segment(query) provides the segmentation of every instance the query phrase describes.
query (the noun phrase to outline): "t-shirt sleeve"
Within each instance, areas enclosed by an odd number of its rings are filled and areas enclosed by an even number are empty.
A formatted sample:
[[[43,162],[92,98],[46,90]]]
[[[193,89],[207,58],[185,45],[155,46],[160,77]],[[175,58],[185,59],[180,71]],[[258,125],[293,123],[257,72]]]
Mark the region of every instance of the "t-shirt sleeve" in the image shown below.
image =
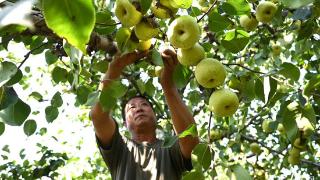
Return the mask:
[[[170,153],[171,159],[177,170],[178,171],[183,172],[187,170],[189,171],[193,168],[192,166],[191,159],[184,158],[184,157],[182,153],[180,148],[179,141],[175,141],[177,142],[170,148]]]
[[[114,134],[112,138],[111,145],[107,147],[103,147],[100,142],[97,136],[96,137],[97,144],[100,152],[104,160],[110,171],[113,171],[119,162],[118,162],[120,158],[119,158],[123,152],[124,140],[122,136],[120,135],[117,123],[116,124],[116,129]]]

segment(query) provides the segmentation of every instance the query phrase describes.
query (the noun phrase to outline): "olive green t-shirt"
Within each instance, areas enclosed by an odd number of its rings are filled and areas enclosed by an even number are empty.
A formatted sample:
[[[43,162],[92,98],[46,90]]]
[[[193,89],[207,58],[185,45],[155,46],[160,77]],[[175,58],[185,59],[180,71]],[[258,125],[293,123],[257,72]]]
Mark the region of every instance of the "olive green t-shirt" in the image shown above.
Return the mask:
[[[151,144],[147,143],[137,143],[121,135],[117,129],[112,140],[111,147],[105,148],[102,147],[97,139],[99,149],[106,164],[110,171],[113,180],[177,180],[181,179],[182,172],[192,169],[191,160],[185,159],[182,155],[178,141],[174,145],[169,148],[162,147],[162,141],[158,140],[154,143]]]

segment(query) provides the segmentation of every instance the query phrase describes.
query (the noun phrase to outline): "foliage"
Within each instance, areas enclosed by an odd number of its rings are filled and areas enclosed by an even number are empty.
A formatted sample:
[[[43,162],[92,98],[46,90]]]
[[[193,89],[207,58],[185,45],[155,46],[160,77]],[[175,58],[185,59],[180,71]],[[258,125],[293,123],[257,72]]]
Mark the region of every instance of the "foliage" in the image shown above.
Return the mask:
[[[174,79],[185,101],[195,117],[200,138],[202,143],[198,145],[193,153],[193,170],[185,175],[183,179],[216,177],[220,178],[227,177],[239,179],[287,178],[294,176],[293,172],[286,171],[296,167],[297,174],[302,174],[307,177],[318,177],[320,166],[319,147],[320,139],[320,77],[320,29],[319,25],[320,0],[301,1],[273,0],[278,8],[272,22],[265,24],[261,23],[250,33],[240,26],[239,17],[245,14],[254,15],[259,1],[232,0],[220,1],[189,1],[173,0],[179,10],[177,15],[188,14],[196,18],[202,30],[200,42],[206,52],[206,56],[217,59],[225,65],[228,75],[223,87],[232,89],[238,94],[241,106],[232,117],[216,117],[207,108],[209,98],[214,89],[206,89],[198,85],[194,77],[194,67],[179,66],[175,72]],[[18,7],[23,5],[20,1],[12,1],[2,2],[6,12],[29,14],[29,18],[13,19],[10,24],[10,13],[0,13],[1,51],[8,51],[8,43],[22,43],[29,51],[22,60],[9,56],[0,59],[0,135],[5,131],[7,126],[21,126],[29,137],[37,130],[38,120],[45,118],[49,124],[55,121],[59,114],[61,106],[64,102],[62,92],[76,95],[76,105],[80,108],[88,108],[100,99],[105,108],[114,108],[116,119],[122,120],[119,109],[122,100],[138,93],[149,96],[153,103],[159,119],[159,127],[163,132],[168,146],[180,136],[171,136],[170,116],[155,72],[156,66],[164,66],[159,52],[168,46],[166,32],[170,23],[175,17],[167,19],[156,19],[150,9],[152,1],[139,0],[135,3],[149,20],[156,24],[161,32],[153,39],[149,57],[126,68],[122,75],[122,80],[116,81],[112,88],[102,92],[97,90],[101,78],[114,54],[120,49],[124,53],[136,50],[138,42],[121,25],[115,16],[113,0],[109,2],[100,0],[54,1],[32,1],[33,8],[23,8],[23,12],[17,12]],[[32,120],[28,119],[29,114],[37,112],[28,102],[20,97],[15,86],[22,86],[26,89],[31,88],[25,83],[33,74],[28,72],[28,66],[32,66],[28,56],[43,53],[52,78],[52,84],[61,88],[50,100],[50,105],[43,108],[45,116]],[[18,177],[38,178],[42,175],[56,177],[55,170],[64,164],[66,159],[63,155],[47,150],[41,152],[45,160],[35,161],[33,165],[28,164],[18,165],[14,161],[0,167],[11,174],[1,174],[5,179],[14,174]],[[296,166],[288,163],[289,150],[295,146],[294,140],[301,137],[305,148],[300,152],[300,161]],[[262,153],[256,155],[249,151],[251,142],[258,143],[262,148]],[[40,103],[48,97],[34,90],[30,95]],[[270,119],[271,132],[263,132],[262,122],[266,119]],[[304,128],[311,124],[312,133],[306,136]],[[285,130],[283,135],[277,129],[280,122]],[[280,53],[274,52],[273,45],[280,45]],[[181,135],[194,135],[192,128]],[[81,178],[94,177],[88,173]],[[215,136],[211,135],[212,130],[216,130]],[[107,97],[114,101],[103,101]],[[43,171],[34,174],[35,169]],[[90,172],[99,173],[103,171]]]

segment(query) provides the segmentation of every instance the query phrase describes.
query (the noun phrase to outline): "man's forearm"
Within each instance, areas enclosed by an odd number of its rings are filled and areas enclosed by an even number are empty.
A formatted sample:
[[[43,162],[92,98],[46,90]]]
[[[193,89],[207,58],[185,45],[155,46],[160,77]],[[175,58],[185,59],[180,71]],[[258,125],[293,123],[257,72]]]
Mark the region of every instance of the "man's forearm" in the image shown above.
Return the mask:
[[[175,129],[176,134],[178,134],[182,132],[188,128],[191,124],[195,123],[194,119],[191,113],[185,104],[180,96],[178,90],[174,87],[170,87],[172,88],[163,88],[167,103],[172,117],[173,125]],[[180,146],[182,154],[186,158],[191,158],[191,154],[193,149],[199,142],[199,141],[198,137],[186,136],[188,137],[180,138],[179,141]]]
[[[176,133],[180,133],[193,123],[194,123],[194,119],[191,113],[181,98],[177,88],[173,87],[169,88],[164,88],[164,93],[166,100],[166,101],[168,104],[169,109],[171,113],[173,123]]]

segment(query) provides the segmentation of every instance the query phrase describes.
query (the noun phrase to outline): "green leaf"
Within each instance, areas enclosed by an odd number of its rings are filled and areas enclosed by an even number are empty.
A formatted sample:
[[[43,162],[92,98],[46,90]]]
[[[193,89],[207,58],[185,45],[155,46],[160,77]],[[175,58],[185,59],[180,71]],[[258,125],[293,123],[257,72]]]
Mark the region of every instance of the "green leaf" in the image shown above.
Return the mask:
[[[152,54],[151,52],[152,56],[152,60],[151,58],[152,63],[156,65],[157,66],[163,66],[163,61],[161,55],[156,49],[152,49]]]
[[[245,0],[228,0],[228,1],[222,4],[222,6],[221,6],[223,11],[230,15],[241,15],[250,13],[251,8],[250,7],[249,3]]]
[[[192,0],[171,0],[170,4],[175,8],[178,8],[189,9],[187,8],[191,7],[192,3]]]
[[[29,105],[25,103],[20,99],[18,99],[16,103],[9,106],[7,108],[0,111],[0,120],[1,120],[5,123],[12,126],[18,126],[22,125],[29,115],[31,111],[31,109]]]
[[[242,165],[237,164],[232,166],[231,165],[230,169],[232,173],[235,177],[236,180],[250,180],[252,179],[248,171],[241,166]]]
[[[295,115],[296,115],[294,111],[290,111],[287,107],[291,102],[289,101],[285,101],[287,102],[282,103],[276,117],[283,125],[288,138],[292,143],[296,137],[297,131],[298,133],[298,128],[295,119]]]
[[[148,95],[152,97],[155,93],[156,89],[154,85],[153,84],[152,79],[149,79],[145,85],[145,90]]]
[[[316,121],[316,116],[313,106],[312,108],[312,104],[308,103],[301,109],[302,111],[302,115],[307,118],[314,128],[315,126],[316,128],[317,119]]]
[[[308,38],[313,34],[314,28],[314,27],[318,26],[311,20],[304,22],[301,24],[301,28],[299,30],[298,34],[297,41],[299,41],[303,39],[307,39]]]
[[[192,73],[192,71],[187,67],[180,64],[178,64],[175,69],[173,75],[173,79],[177,87],[178,88],[182,88],[184,87],[189,83],[190,77]]]
[[[197,165],[201,165],[206,171],[210,166],[212,158],[211,151],[208,145],[206,144],[200,143],[196,145],[192,152],[191,158],[192,160],[193,167],[196,167]]]
[[[225,48],[233,53],[236,53],[244,49],[247,44],[249,41],[249,37],[250,37],[248,33],[242,30],[235,30],[235,29],[226,33],[222,40],[221,41],[222,44]]]
[[[131,32],[129,28],[127,28],[121,27],[121,28],[117,30],[115,40],[116,38],[116,40],[118,47],[121,51],[122,52],[124,51],[127,43],[131,35]]]
[[[5,124],[2,122],[0,122],[0,136],[4,133],[5,129]]]
[[[48,123],[51,123],[52,122],[58,117],[59,113],[58,108],[53,106],[49,106],[45,108],[45,117]]]
[[[313,93],[313,91],[320,88],[320,75],[313,75],[306,85],[303,92],[304,95],[309,96]]]
[[[52,74],[52,78],[54,82],[58,84],[60,82],[67,82],[68,75],[68,71],[65,69],[58,66],[57,66],[53,69]]]
[[[16,74],[18,70],[15,64],[10,62],[4,61],[6,62],[1,62],[0,65],[0,87],[4,85],[6,83]]]
[[[290,63],[284,62],[286,63],[284,63],[280,66],[280,70],[277,72],[283,75],[284,77],[292,79],[294,81],[298,81],[300,76],[300,71],[298,67]]]
[[[100,11],[96,12],[96,23],[103,24],[110,20],[111,20],[112,16],[112,13],[107,9],[103,9],[103,11]]]
[[[268,97],[268,103],[272,97],[276,92],[277,88],[277,82],[274,78],[270,77],[269,78],[269,85],[270,89]]]
[[[113,109],[113,106],[114,108],[117,102],[117,98],[113,97],[110,92],[110,91],[106,90],[108,89],[106,88],[104,89],[103,89],[99,97],[99,101],[102,106],[104,111],[108,111],[112,109]]]
[[[34,98],[35,99],[40,102],[41,101],[43,100],[43,96],[38,92],[34,91],[35,92],[32,92],[29,96]]]
[[[162,147],[167,148],[172,147],[178,139],[178,137],[176,136],[166,136],[164,139],[163,144],[162,142]]]
[[[93,91],[95,92],[91,92],[88,96],[87,101],[85,105],[88,106],[92,106],[94,105],[99,101],[100,91]]]
[[[209,30],[214,32],[218,32],[224,30],[229,26],[231,25],[232,21],[226,17],[225,16],[221,16],[218,12],[214,11],[213,11],[209,14],[209,18],[208,20]]]
[[[141,13],[144,14],[148,11],[152,3],[152,0],[140,0],[141,9]]]
[[[37,124],[35,120],[27,120],[24,124],[24,133],[28,136],[33,135],[37,128]]]
[[[182,177],[182,180],[204,180],[205,178],[202,171],[197,169],[194,169]]]
[[[145,83],[140,79],[139,78],[136,82],[136,83],[138,87],[138,91],[139,89],[140,94],[144,94],[145,92],[146,86],[145,88]]]
[[[183,138],[190,135],[193,137],[197,137],[198,136],[197,129],[195,125],[196,124],[191,124],[189,127],[178,135],[179,138]]]
[[[255,94],[257,97],[259,99],[264,102],[265,102],[265,97],[263,83],[261,79],[259,78],[258,77],[255,81]]]
[[[46,64],[47,63],[49,65],[53,64],[58,60],[58,56],[57,56],[53,54],[52,53],[50,50],[47,50],[45,53]]]
[[[108,87],[107,89],[108,93],[110,93],[111,96],[115,98],[119,98],[124,96],[127,91],[128,88],[123,84],[122,83],[121,81],[112,81]]]
[[[15,75],[12,77],[11,78],[8,82],[6,82],[5,86],[11,86],[17,83],[22,79],[23,75],[21,70],[19,69],[18,69]]]
[[[77,89],[76,93],[77,97],[76,96],[77,101],[81,104],[85,104],[87,102],[89,93],[90,93],[90,89],[88,87],[84,86],[79,86]]]
[[[56,92],[52,98],[51,100],[51,104],[53,107],[57,107],[57,108],[61,106],[62,106],[63,102],[61,95],[61,93],[60,92]]]
[[[13,88],[9,88],[4,86],[2,87],[0,87],[0,110],[4,109],[10,106],[11,105],[15,104],[18,100],[18,98],[17,94]]]
[[[250,79],[249,81],[245,81],[244,84],[243,93],[244,97],[245,97],[250,101],[254,99],[255,97],[255,83],[254,79]]]
[[[47,26],[51,29],[59,36],[65,38],[71,44],[79,49],[84,53],[86,53],[85,45],[89,42],[90,36],[95,24],[95,10],[94,6],[93,1],[83,0],[75,0],[71,1],[59,0],[46,0],[42,2],[43,12]]]
[[[105,60],[101,60],[103,61],[100,61],[96,63],[93,64],[92,69],[96,71],[104,73],[106,72],[108,68],[109,62]]]
[[[299,8],[303,6],[305,6],[309,4],[314,2],[314,0],[280,0],[283,4],[286,7],[294,9]]]

